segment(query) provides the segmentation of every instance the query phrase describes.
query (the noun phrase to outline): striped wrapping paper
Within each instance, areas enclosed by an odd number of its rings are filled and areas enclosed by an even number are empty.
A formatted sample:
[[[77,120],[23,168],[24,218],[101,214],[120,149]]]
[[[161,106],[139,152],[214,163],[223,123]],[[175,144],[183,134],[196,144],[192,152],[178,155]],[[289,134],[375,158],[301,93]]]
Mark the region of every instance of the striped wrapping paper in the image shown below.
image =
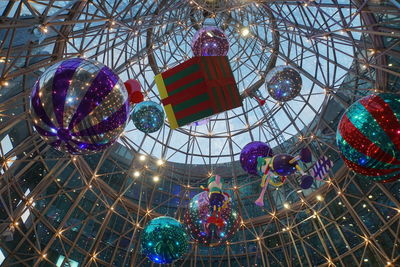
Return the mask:
[[[238,107],[242,105],[242,101],[227,57],[223,56],[216,56],[214,57],[195,57],[169,70],[155,76],[155,80],[159,91],[161,100],[168,118],[171,128],[174,129],[183,126],[212,115]]]

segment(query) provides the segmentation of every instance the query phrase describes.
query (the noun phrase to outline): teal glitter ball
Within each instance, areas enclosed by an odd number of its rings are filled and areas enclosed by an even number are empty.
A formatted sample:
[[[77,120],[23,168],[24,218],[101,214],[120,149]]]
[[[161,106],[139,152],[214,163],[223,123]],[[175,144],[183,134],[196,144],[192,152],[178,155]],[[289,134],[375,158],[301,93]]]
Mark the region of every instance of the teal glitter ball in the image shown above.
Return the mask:
[[[131,117],[134,124],[137,129],[145,133],[152,133],[157,131],[161,128],[164,123],[164,112],[162,106],[152,101],[145,101],[136,105],[133,110]]]
[[[400,95],[389,93],[383,93],[375,95],[370,95],[362,98],[350,106],[346,111],[339,122],[336,139],[341,155],[347,166],[355,172],[377,182],[389,182],[394,181],[400,178]]]
[[[189,237],[184,227],[180,222],[173,218],[164,216],[151,220],[144,229],[141,239],[141,252],[145,255],[152,261],[156,263],[168,264],[182,257],[187,252],[189,244]]]

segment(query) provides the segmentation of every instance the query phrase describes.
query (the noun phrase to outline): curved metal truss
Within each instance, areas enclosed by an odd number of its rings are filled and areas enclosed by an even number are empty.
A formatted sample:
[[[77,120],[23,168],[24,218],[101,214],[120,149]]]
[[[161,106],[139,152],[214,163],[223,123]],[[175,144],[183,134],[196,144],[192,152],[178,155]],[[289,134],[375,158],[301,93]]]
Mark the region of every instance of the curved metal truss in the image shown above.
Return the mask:
[[[335,130],[341,114],[358,97],[377,91],[398,91],[400,54],[399,11],[396,0],[386,3],[357,0],[349,1],[229,1],[127,0],[47,1],[2,1],[0,4],[0,219],[0,266],[75,266],[135,266],[152,264],[140,252],[140,234],[147,221],[162,214],[182,219],[189,201],[211,173],[218,173],[228,181],[224,187],[231,194],[243,220],[240,230],[232,240],[216,248],[202,247],[193,241],[186,257],[174,264],[181,266],[397,266],[400,261],[400,182],[388,184],[372,183],[348,171],[339,158],[335,144]],[[86,57],[101,61],[119,73],[122,79],[135,78],[143,84],[147,99],[160,102],[153,78],[155,74],[178,64],[191,56],[190,43],[195,31],[205,25],[215,25],[225,30],[232,46],[228,55],[243,99],[243,107],[214,116],[204,125],[183,127],[173,131],[167,123],[156,134],[142,134],[130,123],[118,143],[103,153],[85,157],[62,154],[47,146],[33,129],[29,117],[29,96],[33,83],[46,67],[65,58]],[[310,148],[315,159],[325,154],[336,163],[327,180],[314,183],[310,190],[300,190],[297,178],[292,176],[283,187],[267,189],[264,209],[253,205],[260,190],[258,179],[245,174],[237,161],[241,149],[248,141],[267,141],[275,150],[293,153],[306,146]],[[287,64],[299,69],[304,83],[301,95],[291,102],[279,103],[268,96],[264,84],[265,75],[273,66]],[[251,32],[247,37],[240,33],[244,26]],[[262,106],[256,97],[267,100]]]

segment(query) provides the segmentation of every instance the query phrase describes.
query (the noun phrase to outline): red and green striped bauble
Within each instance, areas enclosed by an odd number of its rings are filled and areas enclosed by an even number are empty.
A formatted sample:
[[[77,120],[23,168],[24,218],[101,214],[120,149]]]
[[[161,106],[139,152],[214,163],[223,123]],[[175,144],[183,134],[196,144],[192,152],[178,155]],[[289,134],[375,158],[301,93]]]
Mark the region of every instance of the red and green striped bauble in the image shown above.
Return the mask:
[[[364,97],[357,101],[348,108],[339,122],[336,139],[338,147],[344,160],[348,167],[357,173],[378,182],[391,182],[400,178],[400,95],[389,93],[383,93],[375,95],[371,95]]]

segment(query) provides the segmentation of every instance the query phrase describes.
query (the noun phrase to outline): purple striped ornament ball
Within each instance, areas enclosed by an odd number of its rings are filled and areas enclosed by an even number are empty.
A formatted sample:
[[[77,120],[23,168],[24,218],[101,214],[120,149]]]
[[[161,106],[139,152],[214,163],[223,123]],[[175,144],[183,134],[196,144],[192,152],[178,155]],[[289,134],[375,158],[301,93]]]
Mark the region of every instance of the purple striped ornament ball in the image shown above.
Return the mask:
[[[31,104],[30,111],[34,126],[36,130],[46,142],[58,150],[72,154],[89,154],[102,151],[114,143],[123,131],[129,118],[129,103],[127,91],[122,81],[110,68],[96,61],[80,58],[74,58],[62,61],[51,66],[41,75],[35,84],[31,96]]]

